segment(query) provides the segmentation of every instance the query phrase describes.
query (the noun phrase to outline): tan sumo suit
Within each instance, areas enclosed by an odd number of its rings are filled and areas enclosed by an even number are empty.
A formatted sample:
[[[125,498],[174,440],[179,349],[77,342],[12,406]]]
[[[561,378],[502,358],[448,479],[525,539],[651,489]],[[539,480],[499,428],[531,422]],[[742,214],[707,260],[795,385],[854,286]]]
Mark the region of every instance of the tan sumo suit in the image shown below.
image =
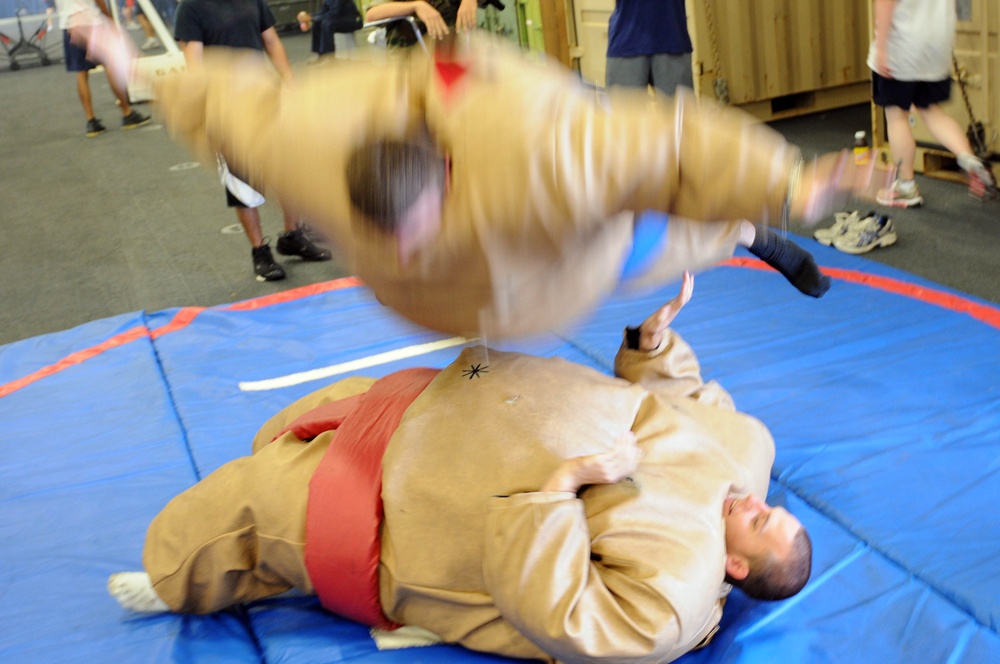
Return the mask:
[[[535,63],[495,42],[474,39],[461,55],[462,66],[445,76],[430,57],[418,51],[374,62],[335,62],[300,73],[292,86],[284,88],[258,58],[206,51],[204,68],[161,80],[157,91],[165,121],[172,133],[202,153],[222,152],[227,162],[259,188],[267,188],[324,230],[381,302],[421,325],[451,334],[503,336],[537,332],[569,322],[598,303],[618,285],[622,266],[632,247],[634,213],[648,209],[670,213],[666,247],[639,282],[656,286],[733,255],[740,218],[766,222],[779,220],[798,152],[776,133],[742,112],[695,100],[692,95],[654,99],[636,91],[617,90],[604,99],[582,85],[573,73],[553,63]],[[344,167],[351,150],[369,138],[400,138],[425,133],[453,163],[439,237],[401,267],[394,239],[357,231],[348,198]]]
[[[714,382],[703,384],[696,358],[684,340],[670,332],[656,352],[622,349],[615,364],[623,380],[559,359],[490,351],[488,370],[471,377],[469,369],[483,360],[477,349],[468,349],[433,379],[406,410],[382,460],[382,496],[384,503],[378,581],[381,608],[390,620],[431,630],[448,642],[509,656],[579,663],[595,656],[617,662],[667,662],[694,648],[719,623],[725,559],[723,501],[732,491],[765,497],[775,448],[770,434],[758,420],[734,411],[729,395]],[[291,421],[321,404],[365,391],[373,381],[353,377],[318,391],[289,406],[263,426],[255,441],[255,455],[231,462],[173,500],[150,526],[143,560],[157,593],[174,611],[205,612],[278,593],[294,586],[308,593],[314,590],[303,561],[307,486],[321,456],[338,434],[328,431],[306,444],[289,432],[266,444]],[[584,488],[579,494],[537,491],[563,459],[609,450],[616,436],[631,428],[645,454],[631,481]]]

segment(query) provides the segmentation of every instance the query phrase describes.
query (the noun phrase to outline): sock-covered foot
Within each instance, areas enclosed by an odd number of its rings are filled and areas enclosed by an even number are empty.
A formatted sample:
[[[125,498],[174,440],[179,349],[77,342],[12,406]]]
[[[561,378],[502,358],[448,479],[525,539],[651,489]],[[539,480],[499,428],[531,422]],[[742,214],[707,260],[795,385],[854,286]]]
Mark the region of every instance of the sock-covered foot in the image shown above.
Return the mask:
[[[785,276],[792,285],[805,294],[818,298],[825,294],[830,287],[830,279],[820,271],[811,254],[789,240],[785,239],[766,226],[755,224],[755,237],[748,250]]]
[[[122,572],[110,575],[107,584],[107,590],[123,608],[138,612],[167,612],[171,609],[156,593],[152,586],[149,576],[144,572]]]

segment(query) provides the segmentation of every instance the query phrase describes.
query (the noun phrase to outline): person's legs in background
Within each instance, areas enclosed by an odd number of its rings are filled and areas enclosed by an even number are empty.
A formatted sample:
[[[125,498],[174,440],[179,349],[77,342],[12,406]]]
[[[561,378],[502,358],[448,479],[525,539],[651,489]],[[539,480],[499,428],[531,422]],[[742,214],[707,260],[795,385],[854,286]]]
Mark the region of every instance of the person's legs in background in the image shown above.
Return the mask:
[[[274,259],[268,243],[263,237],[258,209],[244,206],[227,190],[227,196],[230,206],[234,208],[238,220],[252,248],[251,254],[257,281],[277,281],[285,278],[285,271]]]
[[[79,34],[85,34],[85,27],[78,35],[71,30],[64,30],[63,37],[66,70],[76,73],[76,83],[78,95],[87,120],[86,137],[94,137],[104,132],[105,128],[100,119],[95,117],[88,73],[99,64],[87,59],[86,46],[76,42],[82,38]],[[116,83],[109,68],[105,67],[111,89],[118,100],[122,114],[122,128],[127,130],[142,126],[150,122],[150,116],[139,113],[131,107],[126,93]]]
[[[230,190],[231,183],[241,189],[241,193],[252,196],[253,200],[246,201],[258,206],[263,203],[263,197],[239,179],[235,183],[223,176],[226,187],[227,205],[235,210],[238,220],[251,246],[251,252],[255,275],[258,281],[277,281],[285,278],[286,274],[282,266],[275,261],[268,242],[263,235],[258,207],[250,207]],[[282,205],[284,220],[284,231],[279,235],[276,247],[280,254],[288,256],[298,256],[306,261],[325,261],[331,259],[331,252],[324,248],[317,246],[303,231],[299,223],[299,216],[286,206]],[[245,192],[239,185],[246,187]]]
[[[646,88],[651,82],[651,58],[647,56],[638,56],[634,57],[608,57],[606,64],[606,87],[620,86],[625,87]]]
[[[920,205],[924,202],[915,184],[914,166],[916,151],[916,143],[909,122],[910,114],[909,110],[894,105],[884,106],[887,133],[892,155],[897,167],[897,179],[890,189],[879,193],[878,202],[884,205],[907,207]]]
[[[677,87],[682,86],[693,90],[692,53],[673,54],[669,53],[661,53],[651,57],[651,82],[656,89],[669,96],[673,96]]]
[[[957,121],[946,113],[938,103],[932,103],[924,108],[916,107],[923,122],[934,138],[956,156],[958,165],[970,177],[970,192],[979,197],[983,196],[988,189],[996,187],[992,173],[974,153],[967,135]]]
[[[65,66],[67,71],[74,73],[76,80],[76,85],[79,99],[87,121],[86,132],[86,137],[94,137],[104,132],[105,128],[99,119],[94,116],[91,92],[89,82],[89,71],[97,65],[86,60],[85,50],[71,42],[69,32],[65,30],[63,36],[64,56]]]
[[[161,45],[155,34],[154,28],[140,7],[136,8],[136,21],[143,31],[146,37],[145,41],[141,47],[143,51],[155,49]]]
[[[916,186],[914,175],[914,163],[916,152],[915,138],[909,123],[910,109],[913,105],[918,83],[914,81],[901,81],[883,77],[876,72],[872,72],[872,97],[875,104],[882,107],[885,113],[887,134],[892,157],[897,167],[897,179],[889,188],[878,192],[876,198],[877,202],[883,205],[898,207],[911,207],[920,205],[924,202]]]

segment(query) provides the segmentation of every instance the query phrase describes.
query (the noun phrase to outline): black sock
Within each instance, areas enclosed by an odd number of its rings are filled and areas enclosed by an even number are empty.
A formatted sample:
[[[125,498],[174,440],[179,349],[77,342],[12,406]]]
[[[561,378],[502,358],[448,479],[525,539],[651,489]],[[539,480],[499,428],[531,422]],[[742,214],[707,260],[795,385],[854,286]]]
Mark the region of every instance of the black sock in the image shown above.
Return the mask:
[[[792,242],[782,237],[768,227],[761,225],[755,225],[756,235],[749,251],[785,276],[792,285],[805,294],[818,298],[827,292],[830,286],[830,279],[821,273],[811,254]]]

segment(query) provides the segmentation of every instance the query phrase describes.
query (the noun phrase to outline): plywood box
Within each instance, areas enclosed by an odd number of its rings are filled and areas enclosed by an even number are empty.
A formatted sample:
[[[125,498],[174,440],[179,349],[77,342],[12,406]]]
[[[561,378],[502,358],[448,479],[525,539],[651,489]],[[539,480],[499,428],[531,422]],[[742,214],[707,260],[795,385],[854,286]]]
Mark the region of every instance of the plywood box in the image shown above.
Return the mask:
[[[688,26],[694,48],[693,63],[695,90],[701,96],[716,97],[716,81],[725,80],[729,102],[767,120],[819,111],[868,101],[870,97],[869,73],[865,63],[869,39],[866,0],[687,0]],[[608,20],[615,4],[614,0],[572,0],[577,46],[572,50],[584,79],[603,86]]]

